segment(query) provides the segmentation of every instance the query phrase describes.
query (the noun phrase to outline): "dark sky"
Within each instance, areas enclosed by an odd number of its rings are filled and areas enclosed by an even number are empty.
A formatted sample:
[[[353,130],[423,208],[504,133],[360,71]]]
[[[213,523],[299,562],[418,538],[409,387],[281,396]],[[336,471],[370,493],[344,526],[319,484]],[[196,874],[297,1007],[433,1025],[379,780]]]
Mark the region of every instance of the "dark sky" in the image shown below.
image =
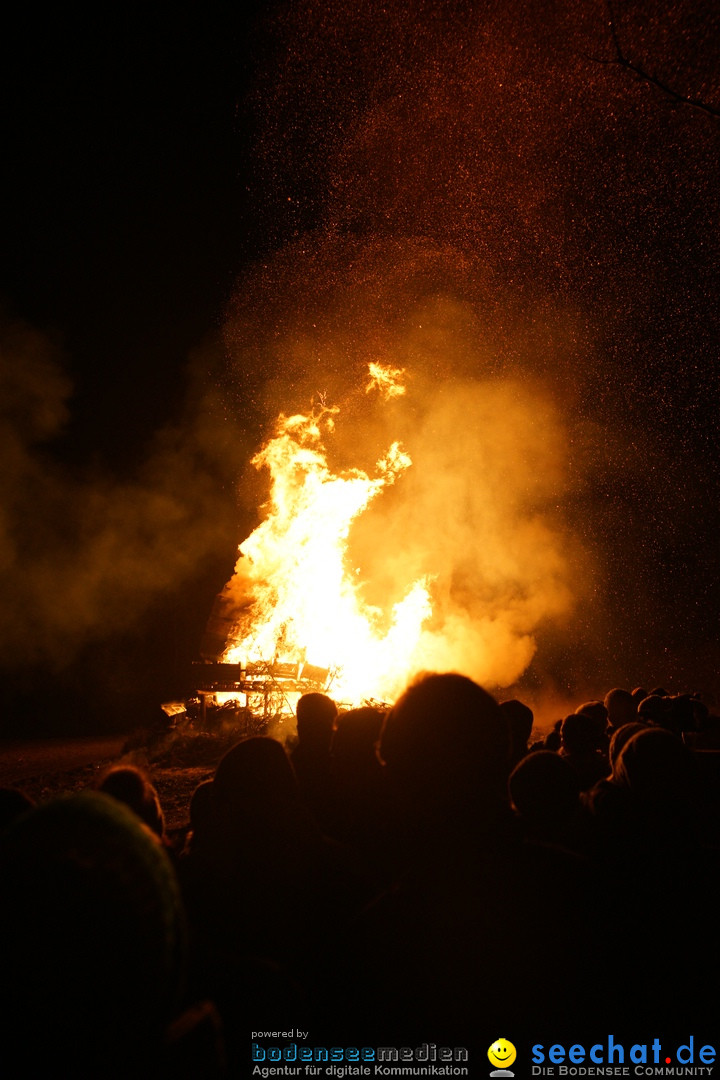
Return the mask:
[[[499,368],[542,374],[572,418],[568,458],[575,481],[562,508],[596,561],[572,635],[541,650],[529,681],[590,686],[597,669],[607,681],[715,682],[717,667],[718,549],[718,117],[682,104],[615,63],[606,4],[478,3],[415,0],[383,10],[369,0],[355,4],[193,5],[172,12],[115,5],[88,11],[20,12],[2,39],[4,197],[0,294],[4,307],[5,447],[3,571],[10,596],[0,638],[7,667],[27,673],[29,662],[57,675],[80,663],[133,679],[142,655],[174,668],[164,694],[192,651],[196,623],[230,570],[243,519],[234,488],[267,411],[262,387],[301,384],[266,344],[282,328],[304,333],[303,314],[318,296],[354,295],[354,268],[361,264],[365,282],[386,283],[391,261],[401,295],[439,293],[487,313],[484,331]],[[629,57],[683,95],[719,107],[720,24],[713,5],[682,0],[663,11],[634,0],[623,6],[616,28]],[[412,242],[434,252],[427,264],[406,254]],[[229,306],[236,321],[223,336]]]
[[[62,698],[65,714],[90,699],[112,723],[115,698],[124,709],[131,684],[156,701],[186,691],[183,676],[197,645],[213,596],[231,570],[241,525],[234,490],[235,461],[226,471],[199,431],[200,398],[213,391],[224,312],[238,272],[264,245],[249,199],[252,122],[246,106],[253,70],[262,57],[265,37],[256,20],[268,5],[190,5],[180,10],[110,3],[101,10],[20,8],[2,34],[2,147],[4,182],[0,276],[0,317],[2,321],[4,614],[0,634],[8,711],[23,714],[28,728]]]
[[[254,5],[192,5],[169,16],[153,6],[110,5],[96,15],[79,9],[36,14],[25,8],[3,35],[3,155],[5,162],[2,291],[14,313],[59,337],[75,387],[71,437],[122,464],[123,445],[144,437],[171,415],[178,396],[177,377],[191,348],[218,327],[235,275],[254,249],[255,242],[247,195],[248,126],[243,114],[256,41]]]

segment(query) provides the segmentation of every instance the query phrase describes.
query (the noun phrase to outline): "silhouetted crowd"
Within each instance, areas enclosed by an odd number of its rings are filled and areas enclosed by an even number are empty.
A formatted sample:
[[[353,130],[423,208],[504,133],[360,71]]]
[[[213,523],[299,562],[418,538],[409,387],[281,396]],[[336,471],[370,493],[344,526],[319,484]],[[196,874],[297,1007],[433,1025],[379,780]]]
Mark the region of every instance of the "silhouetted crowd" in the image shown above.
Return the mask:
[[[638,1038],[674,1031],[709,1036],[719,1025],[720,719],[697,695],[613,688],[602,701],[586,702],[534,741],[532,710],[517,699],[500,703],[473,681],[455,673],[419,677],[388,711],[370,706],[341,712],[326,694],[306,693],[297,704],[297,735],[287,747],[269,737],[244,738],[223,755],[214,774],[191,795],[188,831],[172,844],[166,833],[162,806],[150,778],[133,766],[115,765],[94,790],[35,804],[18,789],[0,790],[0,918],[4,1076],[197,1077],[249,1076],[250,1029],[301,1027],[336,1045],[467,1045],[480,1024],[488,1034],[531,1031],[545,1041],[633,1029]]]

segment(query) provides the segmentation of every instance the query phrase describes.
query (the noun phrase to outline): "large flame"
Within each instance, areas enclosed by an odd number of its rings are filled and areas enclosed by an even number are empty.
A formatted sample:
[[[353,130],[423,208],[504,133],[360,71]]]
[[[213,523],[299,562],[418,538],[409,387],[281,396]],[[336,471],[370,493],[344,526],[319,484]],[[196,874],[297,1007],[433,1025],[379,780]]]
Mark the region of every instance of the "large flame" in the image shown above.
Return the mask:
[[[347,543],[353,521],[413,463],[397,441],[376,464],[376,476],[354,468],[338,476],[329,469],[324,443],[325,434],[332,431],[338,409],[323,407],[309,415],[280,416],[275,435],[253,459],[254,466],[270,470],[271,494],[266,519],[240,547],[240,557],[235,568],[234,589],[249,598],[235,638],[222,659],[231,663],[305,663],[329,669],[332,692],[338,699],[354,703],[368,697],[392,698],[403,686],[414,667],[422,629],[432,611],[427,577],[420,577],[388,612],[363,601],[360,581],[347,564]],[[399,371],[373,363],[367,390],[377,388],[386,399],[404,393]]]

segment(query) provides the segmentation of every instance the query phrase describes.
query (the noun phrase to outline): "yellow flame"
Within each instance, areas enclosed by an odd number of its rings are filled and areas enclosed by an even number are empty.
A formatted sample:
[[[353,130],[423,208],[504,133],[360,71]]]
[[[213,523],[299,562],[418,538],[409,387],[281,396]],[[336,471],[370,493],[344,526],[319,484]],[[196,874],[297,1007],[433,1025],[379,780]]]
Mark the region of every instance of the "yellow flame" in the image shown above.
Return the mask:
[[[361,595],[361,582],[349,573],[345,560],[351,524],[386,487],[412,465],[409,455],[395,442],[377,463],[377,477],[356,469],[337,476],[329,469],[323,443],[323,430],[330,430],[336,410],[324,408],[316,415],[280,416],[275,435],[252,460],[256,468],[267,468],[271,476],[271,493],[267,517],[241,546],[232,586],[251,601],[223,660],[234,663],[273,662],[305,662],[332,670],[331,692],[339,700],[355,703],[366,697],[392,698],[405,685],[424,623],[432,612],[426,577],[415,580],[403,599],[386,612],[365,602]],[[401,372],[388,370],[387,387],[393,387]],[[384,388],[377,372],[378,388]]]
[[[401,377],[405,374],[404,369],[394,369],[376,362],[371,362],[369,366],[370,379],[365,388],[365,392],[369,393],[376,388],[386,400],[406,394],[406,388],[400,381]]]

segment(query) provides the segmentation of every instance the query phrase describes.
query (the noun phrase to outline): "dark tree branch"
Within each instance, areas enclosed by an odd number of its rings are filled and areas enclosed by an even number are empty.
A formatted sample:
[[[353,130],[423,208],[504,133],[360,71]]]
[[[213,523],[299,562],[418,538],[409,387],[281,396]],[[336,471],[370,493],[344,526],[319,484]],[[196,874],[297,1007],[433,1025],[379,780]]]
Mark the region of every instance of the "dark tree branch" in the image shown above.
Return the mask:
[[[696,109],[716,118],[720,117],[720,108],[711,105],[701,98],[694,98],[681,94],[663,81],[628,59],[623,50],[620,40],[611,0],[606,0],[610,33],[615,54],[615,58],[608,60],[593,58],[598,63],[618,66],[631,72],[638,78],[656,87],[675,103]]]

